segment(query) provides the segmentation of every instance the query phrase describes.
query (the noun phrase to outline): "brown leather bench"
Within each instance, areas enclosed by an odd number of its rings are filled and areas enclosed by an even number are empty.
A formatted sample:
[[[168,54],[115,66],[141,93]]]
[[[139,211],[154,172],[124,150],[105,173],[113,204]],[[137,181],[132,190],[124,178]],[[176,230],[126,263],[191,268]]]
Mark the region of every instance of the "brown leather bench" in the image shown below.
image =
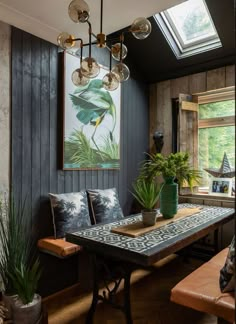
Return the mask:
[[[225,262],[228,251],[227,247],[210,260],[201,266],[177,284],[171,291],[171,301],[202,312],[212,314],[218,317],[219,321],[226,323],[234,323],[235,319],[235,298],[234,293],[221,293],[219,282],[220,269],[222,268]]]
[[[47,253],[60,258],[66,258],[80,252],[82,249],[82,247],[78,245],[69,242],[64,239],[66,238],[61,238],[55,239],[55,238],[51,236],[49,237],[43,238],[38,240],[37,245],[40,251]]]

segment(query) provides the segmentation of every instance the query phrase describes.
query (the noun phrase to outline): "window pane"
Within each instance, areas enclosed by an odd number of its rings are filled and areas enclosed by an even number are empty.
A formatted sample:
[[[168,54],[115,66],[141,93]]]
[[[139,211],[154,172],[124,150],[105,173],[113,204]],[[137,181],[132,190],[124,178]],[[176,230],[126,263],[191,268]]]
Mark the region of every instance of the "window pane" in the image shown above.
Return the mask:
[[[199,129],[199,170],[201,170],[203,175],[201,186],[207,187],[210,176],[206,171],[203,171],[204,168],[216,168],[216,169],[220,168],[223,158],[225,151],[232,169],[235,164],[235,126],[227,126],[223,127],[205,128]]]
[[[217,117],[232,116],[236,115],[235,114],[235,100],[226,100],[228,101],[215,102],[204,104],[199,105],[199,119],[205,119]]]
[[[215,35],[216,33],[215,29],[211,20],[208,13],[204,3],[202,0],[190,0],[167,10],[170,16],[177,28],[184,43],[184,44],[188,44],[190,42],[203,39],[209,36]]]

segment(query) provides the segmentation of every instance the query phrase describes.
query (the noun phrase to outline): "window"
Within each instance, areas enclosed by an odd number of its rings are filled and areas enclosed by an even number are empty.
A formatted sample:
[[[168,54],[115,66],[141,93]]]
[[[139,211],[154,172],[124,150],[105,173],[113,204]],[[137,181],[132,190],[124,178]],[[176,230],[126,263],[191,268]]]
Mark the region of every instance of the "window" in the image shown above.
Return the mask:
[[[230,91],[226,96],[226,92],[212,94],[208,96],[200,96],[198,102],[199,102],[198,127],[198,168],[202,171],[203,177],[201,181],[199,192],[208,192],[209,186],[209,182],[211,177],[209,173],[203,170],[206,169],[219,169],[225,152],[231,167],[234,168],[235,162],[235,105],[234,92]]]
[[[222,45],[213,22],[206,4],[204,0],[190,0],[176,6],[155,15],[154,17],[159,27],[166,38],[173,51],[178,59],[186,57],[214,49],[222,46]]]

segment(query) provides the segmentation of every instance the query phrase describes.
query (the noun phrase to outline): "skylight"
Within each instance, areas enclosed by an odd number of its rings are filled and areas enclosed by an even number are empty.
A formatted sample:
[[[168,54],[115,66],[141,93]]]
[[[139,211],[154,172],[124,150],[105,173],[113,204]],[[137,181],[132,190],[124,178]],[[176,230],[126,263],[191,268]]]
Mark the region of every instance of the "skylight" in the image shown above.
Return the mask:
[[[186,57],[221,47],[222,45],[213,22],[205,2],[204,0],[189,0],[162,12],[154,16],[160,28],[178,59]]]

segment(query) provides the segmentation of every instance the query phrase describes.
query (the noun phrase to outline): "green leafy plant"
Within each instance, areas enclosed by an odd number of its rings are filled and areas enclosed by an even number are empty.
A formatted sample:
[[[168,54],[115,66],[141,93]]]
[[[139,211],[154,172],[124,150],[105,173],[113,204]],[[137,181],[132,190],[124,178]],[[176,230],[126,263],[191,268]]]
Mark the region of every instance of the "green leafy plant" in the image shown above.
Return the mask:
[[[140,178],[146,179],[153,180],[156,176],[161,175],[165,178],[172,177],[178,180],[179,185],[182,186],[185,180],[192,190],[194,183],[198,183],[201,177],[200,172],[197,170],[191,168],[189,161],[189,154],[185,152],[178,152],[176,153],[172,153],[167,156],[165,156],[160,153],[152,154],[148,155],[149,159],[144,162],[141,167],[140,172]]]
[[[6,199],[0,201],[0,244],[1,248],[0,255],[0,273],[3,283],[5,294],[12,295],[14,294],[23,295],[23,287],[20,292],[18,282],[21,274],[22,279],[28,284],[28,289],[25,285],[25,293],[27,297],[29,288],[35,286],[34,293],[38,282],[38,277],[40,274],[38,260],[34,261],[33,244],[30,233],[31,217],[26,211],[26,201],[25,199],[22,205],[16,206],[14,198]],[[29,300],[28,297],[23,300]]]
[[[33,266],[29,265],[22,263],[21,263],[19,268],[11,269],[14,271],[10,271],[9,275],[12,281],[14,288],[23,304],[27,304],[31,302],[32,302],[33,299],[37,288],[38,282],[41,276],[41,271],[39,259],[37,258],[32,265]]]
[[[146,179],[142,179],[138,178],[134,184],[133,182],[133,190],[132,194],[143,208],[148,211],[152,210],[155,206],[159,198],[160,193],[162,188],[156,181],[150,181]]]

